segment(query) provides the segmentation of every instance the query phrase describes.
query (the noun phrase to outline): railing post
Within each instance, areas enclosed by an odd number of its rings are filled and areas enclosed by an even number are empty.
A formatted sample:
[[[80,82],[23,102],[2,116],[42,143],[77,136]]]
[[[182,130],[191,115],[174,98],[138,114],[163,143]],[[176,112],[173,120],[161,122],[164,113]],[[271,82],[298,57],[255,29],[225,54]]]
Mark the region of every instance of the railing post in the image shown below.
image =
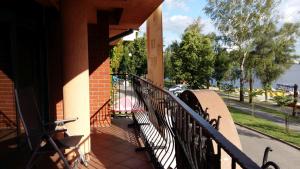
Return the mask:
[[[296,84],[294,84],[294,99],[293,112],[292,111],[293,116],[296,116],[296,111],[298,99],[298,85]]]

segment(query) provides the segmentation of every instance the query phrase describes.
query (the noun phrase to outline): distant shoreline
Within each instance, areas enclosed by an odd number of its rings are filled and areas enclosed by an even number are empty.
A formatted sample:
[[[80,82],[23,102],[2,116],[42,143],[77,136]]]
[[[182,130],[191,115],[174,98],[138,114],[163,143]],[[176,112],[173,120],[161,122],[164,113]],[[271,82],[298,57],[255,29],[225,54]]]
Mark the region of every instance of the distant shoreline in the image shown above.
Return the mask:
[[[293,64],[290,68],[283,73],[274,83],[273,81],[272,88],[276,89],[276,84],[283,84],[292,85],[297,84],[299,87],[300,89],[300,75],[299,77],[300,71],[300,64]],[[256,89],[261,89],[262,87],[261,83],[260,83],[259,79],[255,78],[254,81],[253,88]],[[233,85],[236,87],[239,87],[239,80],[236,80]],[[249,88],[249,84],[247,83],[245,86],[245,88]],[[299,88],[298,90],[300,90]]]

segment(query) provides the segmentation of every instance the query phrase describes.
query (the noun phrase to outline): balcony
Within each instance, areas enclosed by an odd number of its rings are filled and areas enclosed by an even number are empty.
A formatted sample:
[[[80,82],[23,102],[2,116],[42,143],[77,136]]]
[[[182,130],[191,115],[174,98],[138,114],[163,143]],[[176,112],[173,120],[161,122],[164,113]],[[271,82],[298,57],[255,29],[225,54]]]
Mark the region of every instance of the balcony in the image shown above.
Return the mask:
[[[155,168],[244,168],[248,169],[263,168],[280,168],[273,162],[265,160],[264,165],[260,167],[248,157],[238,148],[218,131],[220,118],[216,119],[210,119],[207,111],[202,109],[201,104],[196,111],[190,107],[182,100],[148,81],[133,75],[132,76],[124,75],[113,75],[114,80],[112,96],[112,111],[114,116],[132,116],[134,122],[131,126],[138,132],[138,137],[142,139],[146,147],[135,149],[139,151],[147,151],[150,155]]]
[[[142,78],[136,76],[120,75],[113,75],[114,82],[111,97],[112,127],[92,127],[91,136],[90,134],[92,151],[88,156],[89,161],[87,168],[130,168],[134,169],[141,168],[166,168],[164,169],[176,168],[180,169],[185,168],[197,169],[208,168],[218,169],[219,168],[236,168],[255,169],[271,167],[276,168],[273,162],[267,162],[265,166],[261,167],[256,164],[231,142],[218,131],[219,119],[207,119],[206,112],[201,109],[197,112],[177,97]],[[23,168],[28,160],[30,153],[27,149],[23,140],[16,137],[9,131],[1,131],[1,139],[0,146],[1,150],[0,159],[0,166],[6,168]],[[46,155],[41,157],[36,164],[36,168],[63,168],[62,163],[59,159],[57,154],[53,154],[49,156]],[[100,118],[96,115],[91,118],[91,126]],[[19,146],[16,145],[18,139],[19,141]],[[85,168],[83,165],[78,168]]]
[[[137,139],[133,130],[127,127],[128,124],[132,123],[132,120],[128,118],[124,119],[113,119],[111,127],[93,128],[91,132],[91,152],[89,156],[88,167],[86,168],[93,169],[104,169],[108,168],[111,169],[134,169],[138,168],[153,169],[152,165],[146,153],[144,152],[135,152],[135,148],[141,146]],[[30,156],[30,152],[26,148],[21,139],[21,144],[20,148],[16,148],[16,139],[12,133],[9,134],[10,130],[5,131],[0,131],[0,136],[6,136],[6,139],[3,137],[0,143],[1,154],[0,155],[0,164],[1,168],[23,169],[26,164]],[[37,160],[36,167],[41,169],[41,167],[46,169],[61,168],[63,163],[59,160],[57,154],[54,154],[50,156],[45,155],[41,156],[41,158]],[[83,165],[78,168],[85,168]]]

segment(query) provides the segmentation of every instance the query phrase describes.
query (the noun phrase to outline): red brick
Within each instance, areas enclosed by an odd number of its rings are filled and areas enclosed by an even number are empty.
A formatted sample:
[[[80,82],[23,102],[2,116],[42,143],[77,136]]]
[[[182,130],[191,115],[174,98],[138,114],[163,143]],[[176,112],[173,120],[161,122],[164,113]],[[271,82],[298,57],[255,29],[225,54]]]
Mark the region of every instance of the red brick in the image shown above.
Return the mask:
[[[10,122],[3,118],[2,114],[6,116],[8,118],[14,123],[15,123],[16,116],[15,105],[13,90],[14,90],[13,86],[13,81],[7,76],[2,73],[2,70],[0,73],[1,77],[0,75],[0,128],[3,127],[9,127],[13,125],[11,124],[8,125],[7,123]]]

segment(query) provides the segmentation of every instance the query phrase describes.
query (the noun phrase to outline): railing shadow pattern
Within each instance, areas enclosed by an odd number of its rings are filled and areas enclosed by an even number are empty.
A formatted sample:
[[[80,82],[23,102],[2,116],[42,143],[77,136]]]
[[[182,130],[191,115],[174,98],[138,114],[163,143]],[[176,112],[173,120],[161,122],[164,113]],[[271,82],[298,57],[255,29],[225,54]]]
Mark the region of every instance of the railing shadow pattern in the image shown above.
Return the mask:
[[[0,126],[6,128],[16,128],[17,124],[4,113],[1,111],[0,112]]]
[[[131,76],[133,88],[136,94],[137,100],[135,107],[138,107],[139,111],[135,111],[133,114],[136,128],[139,129],[140,133],[143,137],[146,145],[143,149],[149,151],[156,167],[157,168],[200,169],[217,169],[221,168],[221,152],[227,153],[231,158],[231,168],[237,168],[239,167],[247,169],[257,169],[261,168],[227,139],[217,131],[217,125],[212,126],[209,122],[202,117],[200,113],[193,110],[177,97],[165,90],[147,81],[136,76]],[[202,109],[204,115],[206,114]]]
[[[210,119],[207,109],[203,110],[200,104],[191,104],[183,98],[180,99],[167,91],[149,81],[133,75],[123,74],[112,74],[112,80],[111,105],[110,107],[113,117],[133,117],[134,123],[129,126],[135,128],[138,136],[143,140],[145,146],[135,150],[140,151],[148,151],[150,154],[155,167],[167,169],[175,168],[182,169],[208,169],[231,168],[248,168],[255,169],[260,167],[255,163],[220,133],[218,132],[220,116],[215,119]],[[280,168],[274,163],[268,162],[260,168],[264,169],[270,167],[276,169]],[[225,160],[222,154],[225,153],[231,158]],[[224,163],[224,160],[229,162]]]
[[[110,120],[109,122],[110,116],[110,100],[108,100],[93,114],[90,118],[90,123],[91,127],[103,127],[108,125],[106,124],[110,124]]]

